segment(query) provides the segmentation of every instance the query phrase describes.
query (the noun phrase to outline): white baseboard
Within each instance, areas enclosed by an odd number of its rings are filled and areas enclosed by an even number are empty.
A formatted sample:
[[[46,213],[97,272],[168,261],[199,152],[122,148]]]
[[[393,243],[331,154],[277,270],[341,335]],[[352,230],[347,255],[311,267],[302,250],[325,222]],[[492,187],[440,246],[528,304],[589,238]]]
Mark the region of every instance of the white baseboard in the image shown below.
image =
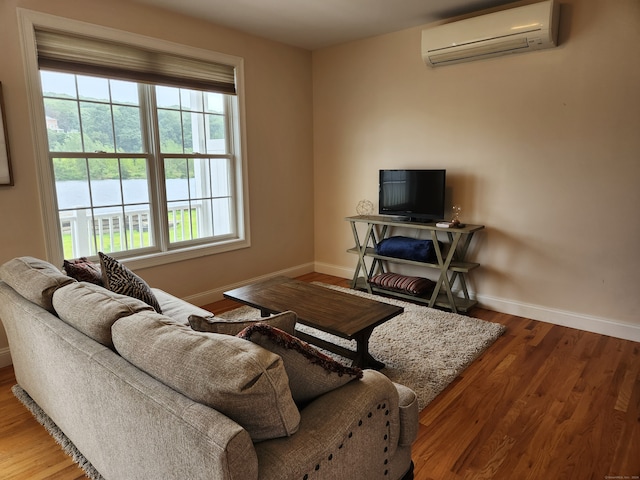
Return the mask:
[[[477,295],[478,304],[484,308],[496,311],[554,324],[632,341],[640,342],[640,325],[634,325],[610,319],[585,314],[551,308],[543,306],[514,301],[483,295]]]
[[[276,276],[297,277],[314,271],[314,263],[308,263],[301,265],[245,280],[241,282],[220,287],[186,297],[182,299],[197,306],[206,305],[223,299],[223,292],[244,286],[248,284],[272,278]]]
[[[354,272],[353,268],[341,267],[320,262],[314,262],[314,272],[325,274],[347,279],[352,279]]]
[[[555,309],[540,305],[536,305],[483,295],[476,295],[480,307],[499,312],[519,316],[530,319],[554,324],[632,341],[640,342],[640,325],[634,325],[610,319],[573,312]],[[315,262],[315,268],[316,272],[347,278],[351,278],[354,272],[353,268],[346,268],[319,262]]]
[[[9,348],[5,347],[0,349],[0,368],[8,366],[12,364],[12,361]]]

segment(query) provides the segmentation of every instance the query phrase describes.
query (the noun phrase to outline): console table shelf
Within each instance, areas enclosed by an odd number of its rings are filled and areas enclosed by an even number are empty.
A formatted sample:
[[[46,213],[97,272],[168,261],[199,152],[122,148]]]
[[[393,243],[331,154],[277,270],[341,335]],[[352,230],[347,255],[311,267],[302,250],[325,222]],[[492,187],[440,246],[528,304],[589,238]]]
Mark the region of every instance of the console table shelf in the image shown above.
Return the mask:
[[[385,256],[377,254],[375,248],[367,247],[365,251],[365,256],[376,259],[389,261],[397,263],[408,264],[419,266],[439,269],[441,267],[436,263],[430,263]],[[480,266],[479,263],[456,261],[454,260],[450,262],[449,270],[457,272],[466,273]],[[347,250],[350,253],[359,254],[359,249],[355,247]]]
[[[356,245],[346,251],[358,255],[358,263],[352,280],[351,287],[374,293],[378,293],[424,303],[431,307],[447,308],[454,312],[466,312],[477,303],[468,293],[465,276],[481,264],[465,260],[469,245],[474,234],[485,227],[481,225],[466,225],[460,228],[441,228],[432,223],[422,223],[408,222],[385,216],[355,216],[346,218],[350,223]],[[370,279],[376,274],[386,272],[389,264],[404,264],[439,270],[439,276],[433,291],[425,296],[418,296],[379,287],[370,283]],[[389,235],[395,227],[412,230],[416,233],[427,230],[433,243],[436,258],[436,262],[423,262],[381,255],[377,253],[376,246]],[[362,238],[357,229],[357,224],[364,224],[366,232]],[[446,248],[441,248],[439,235],[446,238]],[[459,291],[452,290],[457,281],[459,287]]]

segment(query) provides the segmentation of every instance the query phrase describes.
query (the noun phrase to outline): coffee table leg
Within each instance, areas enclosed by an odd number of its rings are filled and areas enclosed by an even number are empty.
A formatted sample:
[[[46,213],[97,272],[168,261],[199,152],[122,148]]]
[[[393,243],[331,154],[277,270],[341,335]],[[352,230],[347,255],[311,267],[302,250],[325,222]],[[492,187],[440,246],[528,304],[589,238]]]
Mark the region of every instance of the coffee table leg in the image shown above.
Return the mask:
[[[361,368],[368,368],[378,370],[380,370],[385,367],[384,363],[377,360],[368,351],[369,339],[373,331],[373,328],[361,332],[355,337],[356,343],[356,353],[352,364]]]

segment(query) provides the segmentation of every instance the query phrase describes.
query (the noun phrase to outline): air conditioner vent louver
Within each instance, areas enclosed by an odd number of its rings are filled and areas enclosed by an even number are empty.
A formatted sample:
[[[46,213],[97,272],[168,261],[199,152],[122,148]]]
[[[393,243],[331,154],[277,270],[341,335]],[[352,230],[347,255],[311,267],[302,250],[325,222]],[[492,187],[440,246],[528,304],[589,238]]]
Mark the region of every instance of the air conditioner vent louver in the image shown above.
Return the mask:
[[[425,29],[422,33],[422,55],[426,64],[432,66],[440,66],[510,54],[555,47],[557,43],[558,11],[559,6],[552,0],[524,6]]]

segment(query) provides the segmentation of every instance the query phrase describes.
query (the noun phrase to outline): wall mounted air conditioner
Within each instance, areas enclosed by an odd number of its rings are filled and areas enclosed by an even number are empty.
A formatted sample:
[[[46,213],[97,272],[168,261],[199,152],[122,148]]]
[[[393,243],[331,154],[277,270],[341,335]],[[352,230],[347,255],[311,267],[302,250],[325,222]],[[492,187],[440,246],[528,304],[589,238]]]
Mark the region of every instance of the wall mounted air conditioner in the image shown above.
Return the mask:
[[[429,28],[422,31],[422,55],[426,64],[434,67],[488,58],[515,53],[521,53],[555,47],[557,43],[559,4],[552,0],[518,7]]]

